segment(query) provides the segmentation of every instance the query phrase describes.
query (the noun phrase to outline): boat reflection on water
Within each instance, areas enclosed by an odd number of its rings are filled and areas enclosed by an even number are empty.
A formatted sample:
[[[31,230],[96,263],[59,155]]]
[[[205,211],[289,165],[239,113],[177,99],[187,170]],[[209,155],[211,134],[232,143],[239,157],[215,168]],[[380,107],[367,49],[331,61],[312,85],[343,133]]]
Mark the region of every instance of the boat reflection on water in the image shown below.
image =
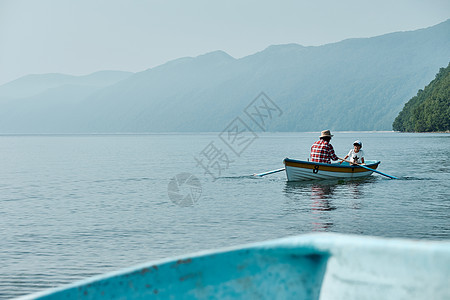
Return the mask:
[[[332,205],[330,200],[332,199],[334,191],[336,188],[336,186],[329,185],[325,185],[313,184],[311,187],[311,195],[310,197],[313,201],[311,205],[313,211],[330,211],[336,209],[336,207]]]
[[[373,177],[356,180],[340,180],[324,181],[302,182],[286,182],[284,193],[288,200],[288,209],[291,213],[298,214],[304,220],[306,216],[310,221],[308,225],[311,231],[315,231],[319,232],[326,231],[333,231],[332,228],[336,225],[334,220],[336,215],[333,211],[344,209],[361,209],[361,199],[364,195],[364,186],[374,181]],[[306,229],[302,227],[302,232]]]
[[[331,215],[325,212],[336,210],[336,206],[332,204],[333,193],[337,186],[331,185],[327,185],[313,184],[311,187],[311,192],[310,199],[312,200],[311,204],[311,209],[313,220],[312,224],[313,226],[312,231],[317,232],[328,231],[334,226],[333,221]]]

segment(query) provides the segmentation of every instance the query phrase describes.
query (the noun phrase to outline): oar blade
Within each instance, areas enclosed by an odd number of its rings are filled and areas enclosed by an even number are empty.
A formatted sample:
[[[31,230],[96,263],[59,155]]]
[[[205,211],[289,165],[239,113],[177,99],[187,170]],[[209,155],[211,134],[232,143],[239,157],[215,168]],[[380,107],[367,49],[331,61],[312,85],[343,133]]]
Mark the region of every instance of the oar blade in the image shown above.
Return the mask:
[[[253,174],[253,176],[257,177],[261,177],[271,174],[277,173],[285,170],[285,168],[281,168],[279,169],[273,170],[262,173],[257,174]]]
[[[398,179],[397,177],[390,175],[384,173],[377,170],[372,169],[368,168],[367,169],[373,170],[375,172],[385,176],[391,179]]]

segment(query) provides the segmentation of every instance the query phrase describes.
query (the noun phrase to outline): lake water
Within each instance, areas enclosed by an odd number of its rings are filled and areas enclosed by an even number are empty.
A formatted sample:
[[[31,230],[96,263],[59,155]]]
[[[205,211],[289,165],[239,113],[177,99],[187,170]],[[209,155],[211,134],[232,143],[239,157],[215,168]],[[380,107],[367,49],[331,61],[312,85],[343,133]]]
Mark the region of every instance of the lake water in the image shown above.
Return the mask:
[[[352,234],[437,240],[450,238],[450,134],[404,134],[388,132],[334,132],[332,143],[338,155],[345,157],[355,139],[361,140],[367,159],[381,160],[380,171],[400,178],[394,181],[377,174],[365,179],[287,183],[284,172],[257,178],[248,175],[282,167],[283,158],[307,159],[311,144],[317,139],[318,133],[257,133],[251,141],[242,140],[234,149],[228,147],[218,133],[193,134],[33,136],[0,136],[0,298],[6,299],[152,260],[196,251],[313,232],[335,232]],[[175,190],[176,184],[171,178],[183,178],[182,172],[198,179],[178,183],[180,190]],[[207,174],[196,159],[204,164],[210,162],[212,167]],[[180,203],[177,195],[192,195]]]

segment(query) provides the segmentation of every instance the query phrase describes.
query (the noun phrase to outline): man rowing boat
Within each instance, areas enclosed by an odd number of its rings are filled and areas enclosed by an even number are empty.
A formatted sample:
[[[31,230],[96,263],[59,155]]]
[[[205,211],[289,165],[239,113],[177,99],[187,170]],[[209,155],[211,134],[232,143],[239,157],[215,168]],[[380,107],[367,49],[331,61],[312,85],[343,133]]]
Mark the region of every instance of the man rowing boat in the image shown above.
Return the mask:
[[[311,147],[310,160],[311,162],[315,162],[331,164],[331,160],[339,160],[335,153],[333,147],[330,143],[330,141],[333,135],[331,135],[330,130],[325,130],[321,132],[320,140],[315,142]]]

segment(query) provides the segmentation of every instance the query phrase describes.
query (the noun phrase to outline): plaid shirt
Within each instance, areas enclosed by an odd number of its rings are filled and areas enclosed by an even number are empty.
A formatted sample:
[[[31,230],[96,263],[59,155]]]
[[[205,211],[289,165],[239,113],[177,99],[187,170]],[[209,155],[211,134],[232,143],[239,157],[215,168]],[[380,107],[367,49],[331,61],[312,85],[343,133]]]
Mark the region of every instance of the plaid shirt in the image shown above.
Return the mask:
[[[338,160],[338,158],[335,153],[333,147],[330,143],[326,141],[321,139],[321,140],[317,141],[312,145],[311,149],[310,160],[313,162],[325,163],[329,164],[331,163],[331,159],[334,160]]]

